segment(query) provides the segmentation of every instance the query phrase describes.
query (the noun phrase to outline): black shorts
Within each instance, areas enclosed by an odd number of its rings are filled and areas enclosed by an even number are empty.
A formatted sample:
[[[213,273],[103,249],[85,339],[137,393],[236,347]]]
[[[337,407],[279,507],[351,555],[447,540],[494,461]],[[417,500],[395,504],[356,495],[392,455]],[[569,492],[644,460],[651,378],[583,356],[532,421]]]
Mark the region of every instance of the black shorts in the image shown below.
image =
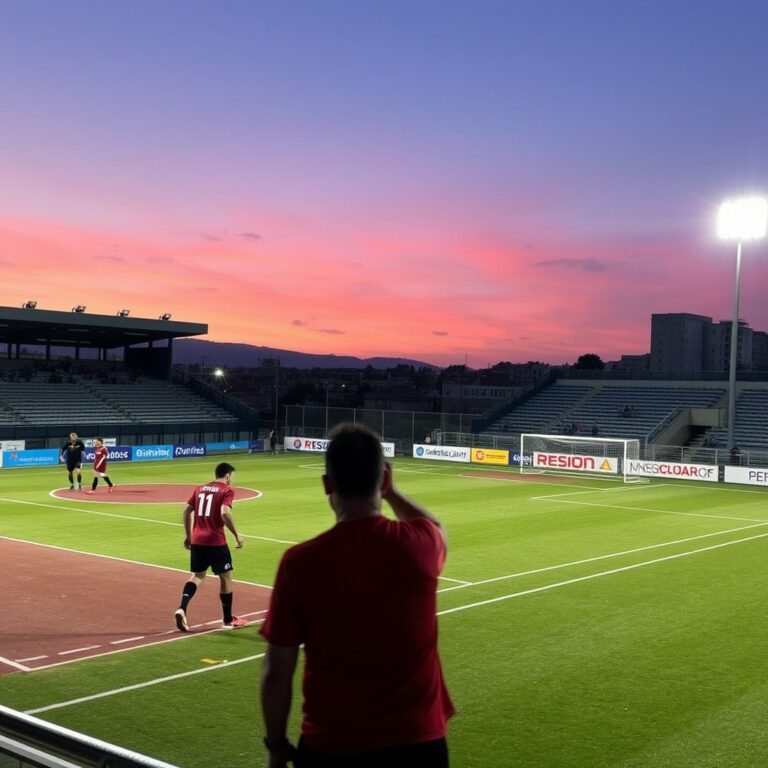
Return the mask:
[[[436,740],[352,755],[331,755],[318,752],[310,748],[300,739],[294,761],[295,768],[391,768],[395,766],[399,768],[448,768],[449,762],[447,744],[445,738]]]
[[[78,471],[82,469],[82,462],[77,462],[73,463],[71,462],[67,462],[67,470],[70,472],[74,472],[72,471],[78,470]]]
[[[232,557],[228,545],[215,546],[199,545],[191,545],[190,550],[190,571],[193,573],[199,573],[207,571],[209,567],[214,574],[218,575],[233,570]]]

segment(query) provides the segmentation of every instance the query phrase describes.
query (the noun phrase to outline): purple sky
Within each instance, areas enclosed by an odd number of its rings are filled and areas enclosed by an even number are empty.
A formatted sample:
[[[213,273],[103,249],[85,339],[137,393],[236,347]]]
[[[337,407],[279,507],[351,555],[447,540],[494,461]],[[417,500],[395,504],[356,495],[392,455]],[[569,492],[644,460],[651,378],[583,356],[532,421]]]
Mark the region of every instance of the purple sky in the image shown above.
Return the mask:
[[[14,306],[35,298],[41,307],[66,310],[79,303],[106,315],[128,306],[133,315],[208,322],[211,340],[249,343],[322,353],[407,356],[443,365],[467,361],[476,368],[502,360],[568,362],[589,351],[608,359],[648,350],[651,312],[687,311],[725,319],[731,316],[735,245],[714,239],[715,210],[725,197],[768,190],[768,2],[608,0],[319,2],[0,0],[0,304]],[[768,330],[768,247],[764,241],[744,247],[741,316],[759,330]]]

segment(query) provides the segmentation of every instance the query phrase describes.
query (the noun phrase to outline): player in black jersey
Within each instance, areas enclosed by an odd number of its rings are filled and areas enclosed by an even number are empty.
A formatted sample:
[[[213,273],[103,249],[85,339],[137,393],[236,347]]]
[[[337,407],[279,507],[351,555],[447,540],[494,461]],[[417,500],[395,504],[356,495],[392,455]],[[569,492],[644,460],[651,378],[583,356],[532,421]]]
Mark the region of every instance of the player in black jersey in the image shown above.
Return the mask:
[[[77,472],[77,480],[78,490],[82,490],[82,463],[85,446],[82,440],[80,440],[75,432],[71,432],[68,440],[61,449],[61,459],[66,463],[70,485],[70,491],[75,490],[75,480],[74,473]]]

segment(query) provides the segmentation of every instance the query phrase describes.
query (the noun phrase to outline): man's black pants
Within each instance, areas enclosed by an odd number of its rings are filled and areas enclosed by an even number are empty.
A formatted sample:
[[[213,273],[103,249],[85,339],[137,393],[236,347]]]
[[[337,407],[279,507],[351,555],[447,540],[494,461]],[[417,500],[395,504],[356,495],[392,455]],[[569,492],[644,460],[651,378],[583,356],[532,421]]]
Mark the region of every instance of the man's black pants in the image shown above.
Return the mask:
[[[334,755],[318,752],[310,748],[300,740],[294,762],[295,768],[448,768],[449,764],[447,744],[445,738],[436,740],[351,755]]]

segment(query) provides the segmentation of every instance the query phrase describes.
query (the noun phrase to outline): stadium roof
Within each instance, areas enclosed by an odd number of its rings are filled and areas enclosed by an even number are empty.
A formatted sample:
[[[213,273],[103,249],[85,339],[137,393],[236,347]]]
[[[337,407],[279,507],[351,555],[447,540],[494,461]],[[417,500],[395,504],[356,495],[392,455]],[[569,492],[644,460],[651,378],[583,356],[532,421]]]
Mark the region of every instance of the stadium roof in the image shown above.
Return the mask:
[[[67,346],[85,348],[109,349],[177,338],[208,334],[208,324],[180,322],[160,319],[155,320],[122,316],[87,314],[83,311],[68,312],[25,308],[19,309],[0,306],[0,344],[12,344]]]

